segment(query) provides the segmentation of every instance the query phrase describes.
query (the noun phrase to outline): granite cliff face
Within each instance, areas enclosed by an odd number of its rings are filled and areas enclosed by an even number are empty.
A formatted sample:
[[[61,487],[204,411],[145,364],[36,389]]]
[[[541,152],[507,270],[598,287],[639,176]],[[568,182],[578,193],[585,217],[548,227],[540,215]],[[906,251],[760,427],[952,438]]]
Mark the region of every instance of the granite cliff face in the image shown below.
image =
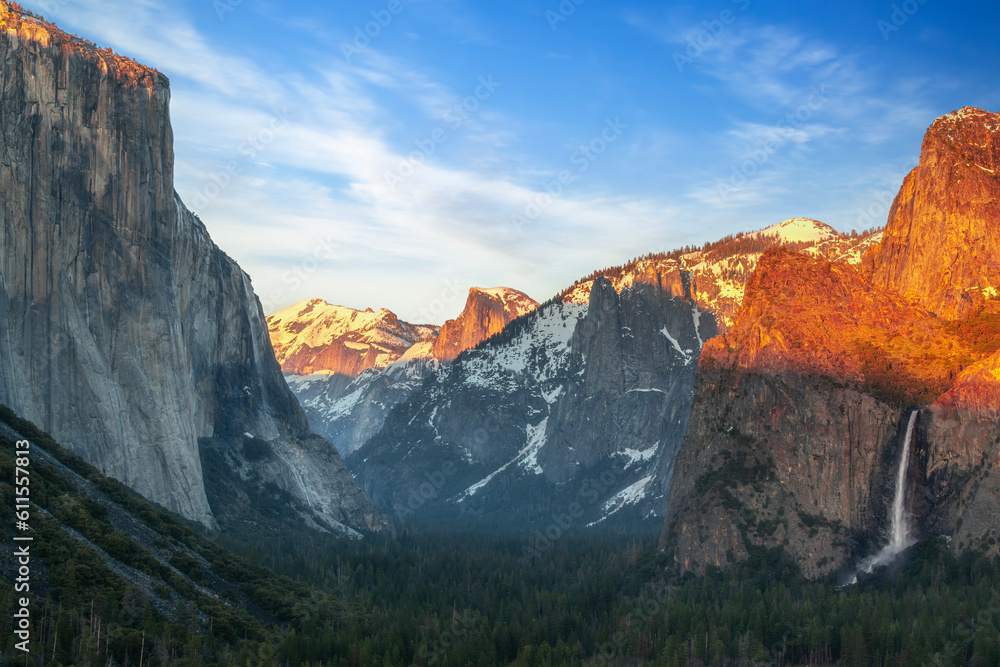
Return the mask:
[[[918,510],[924,534],[943,534],[951,536],[953,546],[959,550],[972,548],[996,554],[1000,551],[1000,527],[996,522],[997,501],[1000,496],[1000,351],[970,367],[961,375],[955,387],[926,409],[927,418],[920,436],[919,473],[916,477]]]
[[[308,430],[306,419],[283,380],[268,339],[264,317],[247,275],[212,242],[203,224],[184,207],[174,192],[168,80],[155,72],[69,36],[4,2],[0,4],[0,193],[0,318],[9,323],[0,337],[0,400],[54,435],[98,468],[166,507],[209,526],[268,514],[299,517],[310,525],[347,533],[388,528],[387,519],[352,481],[336,451]]]
[[[745,558],[754,547],[783,547],[810,577],[844,569],[878,542],[886,531],[886,488],[890,491],[904,406],[933,393],[952,368],[968,357],[935,317],[899,296],[873,286],[852,267],[785,250],[766,252],[747,286],[746,298],[730,332],[707,342],[701,358],[690,427],[677,459],[663,542],[683,570],[702,571],[707,564],[723,566]]]
[[[550,521],[553,513],[565,513],[576,503],[581,509],[571,520],[580,524],[629,517],[640,518],[661,510],[674,452],[679,445],[687,423],[696,359],[703,339],[714,334],[714,319],[695,308],[676,261],[671,275],[662,275],[658,286],[642,284],[618,293],[607,279],[596,280],[587,306],[555,301],[511,325],[487,343],[459,356],[453,364],[440,370],[424,387],[390,414],[382,431],[348,459],[358,481],[381,506],[402,517],[434,517],[483,516],[502,521]]]
[[[877,234],[844,235],[815,220],[792,219],[756,233],[736,235],[696,250],[649,257],[598,272],[574,284],[538,313],[512,326],[493,342],[457,359],[458,370],[441,369],[396,416],[389,416],[386,429],[348,459],[352,469],[383,506],[406,517],[416,511],[454,516],[484,512],[497,514],[513,497],[515,517],[544,516],[543,506],[556,511],[582,499],[590,522],[610,517],[660,517],[665,509],[674,456],[685,431],[693,393],[695,360],[703,342],[717,326],[709,310],[728,318],[742,299],[744,286],[765,249],[787,246],[857,264],[864,250],[879,238]],[[324,397],[324,384],[305,378],[289,378],[308,413],[323,410],[357,424],[349,405],[371,406],[364,373],[350,388],[350,399]],[[447,465],[455,473],[448,487],[434,487],[431,500],[420,497],[420,487]],[[651,327],[667,311],[673,319]],[[574,338],[552,337],[560,330]]]
[[[661,543],[683,571],[733,563],[758,548],[781,548],[811,577],[848,569],[887,541],[888,511],[910,406],[926,406],[917,414],[913,456],[905,473],[907,508],[916,516],[916,537],[946,534],[958,550],[972,546],[996,551],[995,506],[1000,490],[997,414],[1000,410],[996,285],[999,281],[995,167],[996,116],[968,108],[937,120],[928,132],[920,167],[908,176],[894,206],[884,238],[866,254],[858,271],[842,261],[826,262],[787,250],[772,250],[761,256],[731,330],[705,345],[700,363],[691,425],[676,462],[670,502]]]
[[[538,307],[538,303],[523,293],[509,288],[497,288],[487,289],[471,288],[465,307],[458,318],[445,323],[433,345],[433,357],[443,361],[452,361],[463,351],[474,347],[484,340],[502,331],[508,323],[533,311]]]
[[[943,318],[960,319],[975,313],[1000,293],[1000,160],[1000,115],[968,107],[935,120],[924,139],[919,165],[907,176],[891,210],[883,241],[865,261],[875,283],[900,292]]]
[[[387,309],[361,311],[330,305],[318,298],[292,306],[268,317],[270,337],[289,384],[305,410],[310,426],[333,443],[342,456],[348,456],[380,430],[390,410],[411,395],[440,365],[502,330],[506,324],[535,309],[538,303],[518,291],[503,287],[488,289],[472,288],[465,307],[459,317],[441,327],[403,323]]]

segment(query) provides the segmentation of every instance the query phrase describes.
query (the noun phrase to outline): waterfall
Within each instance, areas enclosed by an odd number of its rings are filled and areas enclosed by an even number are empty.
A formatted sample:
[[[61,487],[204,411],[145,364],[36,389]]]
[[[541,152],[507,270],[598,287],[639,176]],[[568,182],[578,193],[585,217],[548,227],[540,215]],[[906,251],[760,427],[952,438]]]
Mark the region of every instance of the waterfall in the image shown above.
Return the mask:
[[[905,435],[902,453],[896,478],[896,486],[892,509],[892,518],[890,542],[878,553],[867,558],[861,564],[849,585],[857,584],[857,578],[860,573],[871,573],[875,567],[888,564],[901,552],[916,542],[909,534],[909,519],[906,510],[906,477],[908,469],[912,438],[919,409],[915,409],[911,412]]]
[[[892,528],[892,539],[888,547],[895,549],[894,553],[901,551],[910,545],[909,541],[909,523],[905,506],[906,475],[908,467],[912,436],[919,411],[914,409],[911,413],[906,432],[903,451],[897,476],[897,486],[893,505]]]

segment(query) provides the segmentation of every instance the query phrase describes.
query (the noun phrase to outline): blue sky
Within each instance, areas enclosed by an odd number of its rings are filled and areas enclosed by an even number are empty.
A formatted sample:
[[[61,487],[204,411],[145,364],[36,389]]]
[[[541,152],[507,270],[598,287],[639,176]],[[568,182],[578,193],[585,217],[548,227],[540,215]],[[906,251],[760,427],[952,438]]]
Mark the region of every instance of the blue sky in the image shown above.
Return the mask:
[[[405,320],[438,323],[459,313],[469,286],[512,286],[542,301],[584,274],[650,252],[703,242],[799,216],[816,218],[843,230],[884,224],[888,203],[918,156],[923,133],[935,117],[966,105],[1000,111],[1000,11],[991,2],[850,2],[723,0],[693,4],[596,0],[479,3],[456,0],[309,1],[223,0],[26,0],[22,4],[73,31],[158,68],[171,78],[177,191],[203,219],[216,242],[249,272],[267,313],[312,296],[350,307],[388,307]]]

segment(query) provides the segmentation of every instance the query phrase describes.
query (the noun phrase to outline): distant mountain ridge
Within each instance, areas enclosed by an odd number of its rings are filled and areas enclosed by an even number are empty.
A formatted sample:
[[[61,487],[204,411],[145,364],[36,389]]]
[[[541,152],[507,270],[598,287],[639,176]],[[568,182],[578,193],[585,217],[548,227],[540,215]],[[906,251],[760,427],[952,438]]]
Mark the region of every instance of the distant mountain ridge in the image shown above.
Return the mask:
[[[605,269],[577,282],[559,294],[558,299],[573,303],[586,303],[594,276],[601,275],[610,280],[618,291],[638,283],[657,284],[659,275],[670,272],[676,264],[689,274],[693,282],[693,297],[700,307],[714,313],[722,330],[731,326],[742,301],[745,285],[755,269],[762,253],[769,249],[781,246],[802,251],[818,257],[860,265],[866,252],[881,241],[882,232],[874,230],[844,235],[825,223],[806,218],[793,218],[756,232],[740,233],[703,245],[700,249],[688,248],[667,253],[659,253],[635,260],[622,266]]]
[[[358,481],[383,508],[405,519],[485,520],[501,522],[547,521],[577,503],[581,509],[572,520],[579,526],[608,519],[635,520],[656,513],[668,482],[672,456],[686,429],[688,388],[693,382],[701,341],[714,335],[714,318],[698,311],[688,299],[683,277],[675,264],[673,274],[663,277],[664,287],[640,284],[617,293],[609,281],[598,277],[587,305],[552,301],[436,372],[420,389],[391,412],[383,429],[347,459]]]
[[[483,289],[473,287],[461,314],[441,327],[403,323],[387,309],[361,311],[328,304],[320,299],[309,300],[286,308],[268,317],[269,334],[288,383],[304,408],[311,427],[333,443],[342,456],[347,456],[380,430],[388,411],[409,396],[443,363],[450,362],[463,351],[502,331],[506,325],[537,308],[538,304],[522,292],[506,287]]]
[[[440,331],[440,327],[425,325],[415,325],[399,321],[395,314],[384,308],[376,312],[370,309],[362,311],[329,304],[320,299],[312,299],[285,308],[267,317],[269,336],[277,359],[284,373],[297,375],[336,374],[353,377],[370,368],[384,368],[399,360],[418,343],[433,342]]]
[[[665,510],[675,455],[686,430],[701,345],[716,333],[715,310],[734,314],[742,299],[745,284],[765,251],[784,246],[860,264],[863,252],[880,238],[877,232],[845,235],[818,221],[798,217],[757,232],[735,235],[700,248],[657,254],[596,272],[576,283],[535,312],[458,357],[453,368],[439,368],[427,382],[391,414],[383,430],[347,459],[352,472],[377,503],[389,512],[410,518],[419,511],[449,519],[485,514],[499,520],[506,511],[517,517],[538,519],[541,507],[559,508],[573,502],[580,481],[611,468],[616,471],[604,485],[586,487],[585,523],[660,517]],[[415,494],[428,476],[447,463],[454,474],[429,499]]]

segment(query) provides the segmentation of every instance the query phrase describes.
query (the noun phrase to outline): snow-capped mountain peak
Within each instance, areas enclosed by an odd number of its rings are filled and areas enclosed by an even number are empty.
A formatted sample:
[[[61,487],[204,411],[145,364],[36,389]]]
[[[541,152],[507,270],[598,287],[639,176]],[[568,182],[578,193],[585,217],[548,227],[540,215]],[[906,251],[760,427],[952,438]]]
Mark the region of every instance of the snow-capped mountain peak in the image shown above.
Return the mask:
[[[472,288],[462,314],[443,328],[413,325],[400,321],[387,309],[361,311],[330,304],[321,299],[312,299],[286,308],[268,318],[269,331],[277,359],[282,365],[288,384],[299,399],[314,430],[330,440],[345,457],[380,430],[388,412],[422,385],[423,380],[437,369],[442,361],[449,361],[503,329],[509,322],[533,311],[538,304],[522,292],[506,287],[486,289]]]
[[[749,237],[769,236],[774,237],[784,243],[821,242],[840,236],[839,232],[832,227],[822,222],[807,218],[792,218],[757,232],[748,234]]]
[[[288,307],[267,318],[268,328],[275,354],[285,373],[298,374],[341,374],[353,377],[367,369],[386,367],[401,358],[414,344],[433,340],[438,335],[439,327],[414,325],[398,320],[395,314],[384,308],[375,311],[370,308],[363,311],[331,304],[321,299],[312,299]]]

